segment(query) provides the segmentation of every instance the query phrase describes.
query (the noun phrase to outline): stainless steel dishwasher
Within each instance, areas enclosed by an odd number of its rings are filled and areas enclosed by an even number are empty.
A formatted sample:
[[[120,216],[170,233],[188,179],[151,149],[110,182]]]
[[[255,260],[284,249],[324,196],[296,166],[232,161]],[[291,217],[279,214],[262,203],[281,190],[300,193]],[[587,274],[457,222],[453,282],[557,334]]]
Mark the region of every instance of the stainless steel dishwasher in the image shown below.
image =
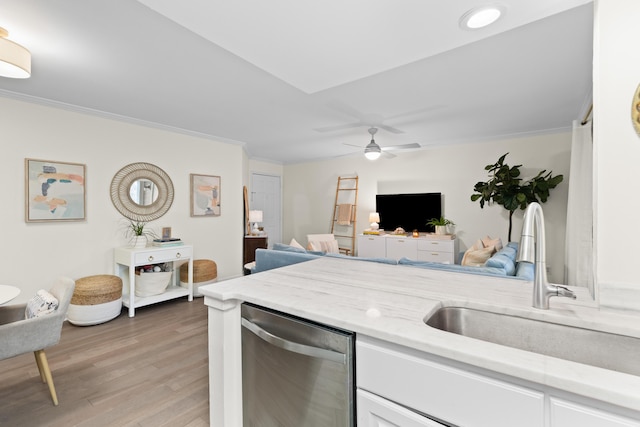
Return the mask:
[[[260,307],[244,303],[242,307],[242,352],[243,418],[245,427],[355,427],[354,334]]]

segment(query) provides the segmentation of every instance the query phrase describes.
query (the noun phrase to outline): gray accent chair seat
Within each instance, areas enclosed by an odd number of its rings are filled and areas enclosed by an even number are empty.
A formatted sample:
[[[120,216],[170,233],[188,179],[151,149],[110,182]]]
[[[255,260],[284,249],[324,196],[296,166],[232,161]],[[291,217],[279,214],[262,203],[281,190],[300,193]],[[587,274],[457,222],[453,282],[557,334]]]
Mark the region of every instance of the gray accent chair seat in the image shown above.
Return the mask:
[[[25,312],[26,304],[0,307],[0,361],[29,352],[34,352],[36,361],[42,381],[48,385],[54,405],[59,405],[51,373],[44,350],[58,343],[60,339],[62,326],[75,288],[74,280],[64,277],[60,277],[55,282],[49,292],[58,299],[58,308],[52,313],[37,317],[25,319]]]

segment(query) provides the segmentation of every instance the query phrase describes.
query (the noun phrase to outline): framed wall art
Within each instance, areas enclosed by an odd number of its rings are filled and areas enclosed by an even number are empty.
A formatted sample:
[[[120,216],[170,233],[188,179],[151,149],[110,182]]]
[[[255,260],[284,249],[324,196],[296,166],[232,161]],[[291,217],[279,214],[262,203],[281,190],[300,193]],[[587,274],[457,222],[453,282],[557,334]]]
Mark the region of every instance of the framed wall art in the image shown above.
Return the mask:
[[[86,193],[85,186],[86,168],[84,164],[32,159],[26,158],[25,163],[25,222],[54,221],[78,221],[86,219]]]
[[[221,180],[220,176],[201,175],[195,174],[190,174],[191,193],[190,201],[191,207],[190,209],[192,217],[211,216],[220,216],[221,212]]]

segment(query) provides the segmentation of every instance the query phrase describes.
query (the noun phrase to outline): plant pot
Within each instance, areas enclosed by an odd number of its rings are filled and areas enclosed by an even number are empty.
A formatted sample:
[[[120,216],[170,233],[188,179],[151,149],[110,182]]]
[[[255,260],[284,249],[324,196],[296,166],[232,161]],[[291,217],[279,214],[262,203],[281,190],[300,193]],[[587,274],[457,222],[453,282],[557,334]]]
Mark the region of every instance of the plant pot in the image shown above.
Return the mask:
[[[147,244],[147,237],[145,236],[135,236],[132,242],[132,246],[135,248],[145,248]]]
[[[446,225],[442,226],[437,226],[436,224],[435,229],[435,234],[442,235],[448,234],[447,233],[447,227]]]

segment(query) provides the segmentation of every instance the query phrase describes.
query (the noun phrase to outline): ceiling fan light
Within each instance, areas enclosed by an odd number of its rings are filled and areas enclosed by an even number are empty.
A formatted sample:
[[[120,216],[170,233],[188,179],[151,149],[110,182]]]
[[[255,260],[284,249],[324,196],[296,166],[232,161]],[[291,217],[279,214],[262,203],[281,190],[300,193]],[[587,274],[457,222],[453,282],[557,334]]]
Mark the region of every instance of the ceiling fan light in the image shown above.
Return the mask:
[[[504,7],[500,5],[491,5],[489,6],[484,6],[472,9],[465,13],[460,19],[459,24],[462,29],[469,30],[473,30],[483,28],[494,23],[502,16],[505,11]]]
[[[6,38],[8,34],[6,30],[0,27],[0,76],[12,78],[29,78],[31,74],[31,54],[26,48]]]
[[[381,154],[381,148],[372,140],[365,148],[365,157],[370,160],[375,160],[379,158]]]

